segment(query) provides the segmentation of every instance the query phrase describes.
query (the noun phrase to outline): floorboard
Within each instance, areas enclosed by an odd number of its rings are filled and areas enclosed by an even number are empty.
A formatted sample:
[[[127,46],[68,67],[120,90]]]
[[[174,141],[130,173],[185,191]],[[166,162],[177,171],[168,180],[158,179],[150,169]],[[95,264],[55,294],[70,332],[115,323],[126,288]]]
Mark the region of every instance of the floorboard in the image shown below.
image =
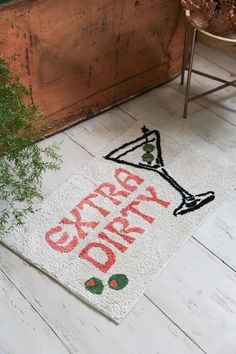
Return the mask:
[[[47,324],[28,302],[24,297],[12,283],[6,275],[4,271],[0,269],[0,349],[0,354],[13,354],[17,353],[22,354],[30,353],[39,354],[64,354],[68,353],[66,346],[62,343],[61,339],[58,338]]]
[[[236,191],[234,191],[222,204],[208,219],[206,223],[205,223],[199,228],[194,237],[202,244],[210,250],[214,254],[223,262],[236,271],[236,221],[235,217],[236,205]],[[235,296],[236,299],[236,293]]]
[[[186,332],[205,352],[215,354],[225,353],[230,354],[234,354],[236,349],[235,342],[236,314],[236,273],[223,264],[219,259],[211,254],[202,246],[192,239],[186,245],[167,267],[158,277],[155,283],[151,286],[147,292],[147,296]]]
[[[96,117],[95,119],[87,121],[82,124],[69,129],[65,133],[74,140],[73,141],[80,145],[90,153],[94,156],[103,149],[107,146],[115,139],[121,135],[132,126],[136,122],[134,118],[129,116],[121,111],[119,108],[115,108],[103,114]]]

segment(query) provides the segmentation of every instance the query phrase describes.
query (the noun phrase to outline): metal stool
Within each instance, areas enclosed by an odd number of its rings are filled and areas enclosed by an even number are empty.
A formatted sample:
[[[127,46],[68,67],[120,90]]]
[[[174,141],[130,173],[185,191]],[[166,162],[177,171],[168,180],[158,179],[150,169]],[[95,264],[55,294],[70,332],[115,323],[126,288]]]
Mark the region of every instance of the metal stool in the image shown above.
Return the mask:
[[[190,54],[188,43],[190,30],[186,29],[183,59],[181,81],[181,85],[185,84],[184,83],[185,71],[188,71],[187,84],[186,86],[184,107],[183,118],[187,118],[188,106],[189,102],[210,94],[217,91],[225,88],[229,86],[233,86],[236,87],[236,79],[232,81],[227,81],[212,75],[193,69],[193,65],[196,41],[198,36],[201,36],[201,40],[204,44],[204,37],[206,42],[211,42],[214,47],[220,48],[223,46],[216,44],[220,42],[224,44],[228,49],[236,46],[236,39],[232,38],[221,37],[210,33],[206,31],[194,27],[190,29],[192,37],[191,39]],[[205,92],[192,97],[190,97],[190,93],[191,79],[192,73],[194,73],[222,83],[224,84]],[[189,11],[186,11],[186,16],[189,17],[190,15]],[[186,65],[186,56],[188,61],[187,66]]]

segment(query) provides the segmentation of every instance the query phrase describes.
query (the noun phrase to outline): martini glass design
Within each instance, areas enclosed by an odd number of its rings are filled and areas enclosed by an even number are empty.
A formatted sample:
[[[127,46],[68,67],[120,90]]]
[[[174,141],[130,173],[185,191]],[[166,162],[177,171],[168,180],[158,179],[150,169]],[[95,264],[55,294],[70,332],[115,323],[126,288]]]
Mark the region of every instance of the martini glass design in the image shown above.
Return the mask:
[[[215,199],[215,193],[211,191],[195,195],[191,194],[186,190],[171,177],[165,168],[162,157],[160,133],[156,130],[151,131],[144,126],[142,129],[143,135],[134,140],[122,145],[103,157],[108,160],[114,161],[120,164],[129,165],[141,169],[145,169],[159,174],[163,178],[177,191],[182,195],[182,203],[175,209],[173,214],[176,216],[185,214],[196,210],[202,207],[206,204]],[[138,153],[138,159],[136,158]],[[136,154],[134,158],[134,153]]]

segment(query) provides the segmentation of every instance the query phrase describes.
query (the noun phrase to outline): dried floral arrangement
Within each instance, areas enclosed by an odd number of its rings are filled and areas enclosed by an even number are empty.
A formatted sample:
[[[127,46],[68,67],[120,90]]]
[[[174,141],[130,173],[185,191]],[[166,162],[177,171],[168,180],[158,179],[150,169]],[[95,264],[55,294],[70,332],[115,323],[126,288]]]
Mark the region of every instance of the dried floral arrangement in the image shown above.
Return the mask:
[[[193,24],[197,27],[218,35],[233,37],[236,33],[236,0],[182,0],[183,8],[190,10],[190,19]]]

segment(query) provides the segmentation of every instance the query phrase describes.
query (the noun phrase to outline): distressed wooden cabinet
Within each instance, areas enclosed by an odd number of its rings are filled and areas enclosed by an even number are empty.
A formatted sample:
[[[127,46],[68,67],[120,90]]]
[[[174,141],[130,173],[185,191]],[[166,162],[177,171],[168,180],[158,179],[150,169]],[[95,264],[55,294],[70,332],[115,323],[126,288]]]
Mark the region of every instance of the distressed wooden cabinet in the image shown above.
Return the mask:
[[[51,125],[47,129],[47,134],[66,127],[157,85],[167,81],[176,76],[180,71],[183,47],[184,23],[179,0],[55,0],[28,0],[8,1],[0,0],[6,4],[0,5],[0,17],[1,35],[0,51],[6,59],[15,54],[18,58],[10,65],[26,86],[30,87],[32,102],[36,103],[45,116],[42,125]]]

